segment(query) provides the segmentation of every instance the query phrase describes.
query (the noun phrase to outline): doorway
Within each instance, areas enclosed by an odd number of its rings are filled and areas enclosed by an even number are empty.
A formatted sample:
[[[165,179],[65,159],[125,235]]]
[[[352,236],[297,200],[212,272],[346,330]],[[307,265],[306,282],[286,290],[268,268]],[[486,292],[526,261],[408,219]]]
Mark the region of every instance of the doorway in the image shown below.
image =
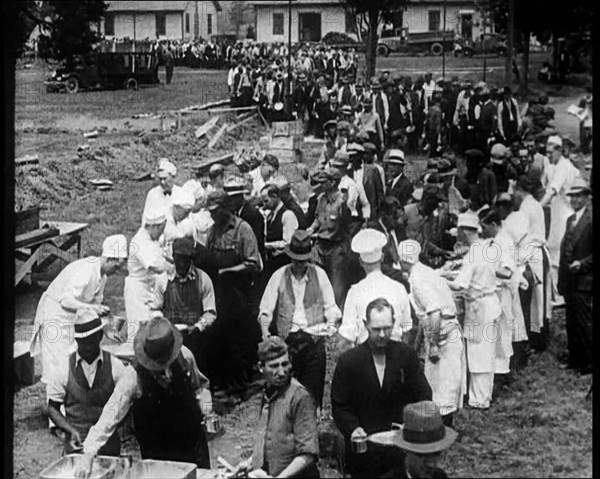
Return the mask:
[[[461,34],[463,38],[467,40],[472,41],[473,37],[473,14],[461,14]]]
[[[299,13],[299,42],[317,42],[321,40],[321,13]]]

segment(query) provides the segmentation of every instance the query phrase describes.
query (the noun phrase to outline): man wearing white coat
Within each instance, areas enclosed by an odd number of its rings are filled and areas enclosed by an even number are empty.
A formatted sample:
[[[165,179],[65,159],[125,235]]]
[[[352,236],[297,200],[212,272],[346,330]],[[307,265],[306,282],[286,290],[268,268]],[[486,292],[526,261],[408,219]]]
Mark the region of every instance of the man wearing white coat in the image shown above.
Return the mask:
[[[164,231],[167,221],[166,210],[148,210],[143,221],[145,226],[141,227],[131,240],[128,263],[128,275],[125,279],[124,292],[124,298],[129,338],[133,338],[137,332],[140,323],[151,319],[148,303],[152,297],[152,291],[156,275],[174,270],[174,265],[168,262],[158,241]]]
[[[421,248],[416,240],[405,240],[398,245],[398,254],[402,270],[408,274],[410,287],[409,298],[422,327],[425,338],[425,352],[424,373],[432,389],[432,398],[439,408],[446,426],[451,427],[454,413],[463,407],[463,396],[466,392],[466,361],[462,331],[457,318],[455,300],[446,280],[431,268],[418,261]]]
[[[352,240],[350,249],[360,255],[360,262],[367,276],[351,287],[347,295],[343,312],[342,323],[338,331],[339,335],[354,346],[363,343],[368,337],[368,332],[365,325],[366,317],[366,310],[369,303],[375,299],[383,297],[393,306],[395,317],[394,328],[391,334],[391,339],[400,342],[404,333],[412,328],[412,322],[409,299],[405,287],[400,283],[384,275],[381,270],[382,260],[383,255],[382,251],[387,242],[387,237],[379,231],[369,228],[365,228],[357,233]]]
[[[566,222],[569,216],[573,214],[573,210],[570,204],[567,194],[576,178],[580,177],[580,172],[569,159],[564,157],[562,153],[563,143],[561,138],[557,135],[548,137],[546,149],[547,155],[554,166],[545,195],[540,202],[542,207],[550,205],[551,211],[550,231],[548,237],[548,247],[552,267],[553,287],[555,301],[558,306],[561,302],[556,291],[556,287],[558,276],[558,268],[560,256],[560,245],[566,231]]]
[[[449,285],[452,290],[463,292],[465,303],[464,332],[466,341],[469,378],[468,405],[473,408],[480,409],[488,409],[492,398],[496,355],[497,323],[502,311],[496,292],[496,273],[494,264],[487,259],[483,241],[478,235],[479,225],[478,217],[472,211],[459,215],[457,226],[459,235],[459,240],[469,245],[469,250],[464,258],[458,276]]]
[[[156,175],[157,176],[159,184],[150,190],[147,195],[142,216],[142,226],[143,220],[149,210],[163,209],[167,211],[167,215],[170,215],[171,199],[171,195],[181,188],[173,182],[177,173],[177,169],[174,164],[165,158],[161,158]]]
[[[103,243],[101,257],[91,256],[77,260],[66,266],[52,282],[42,296],[37,307],[34,325],[34,333],[30,347],[32,357],[41,353],[42,381],[47,385],[49,379],[58,371],[68,370],[68,357],[78,348],[74,336],[74,327],[77,311],[84,308],[91,308],[100,316],[108,314],[109,308],[102,304],[107,277],[116,273],[125,263],[127,256],[127,240],[124,235],[114,235],[106,238]]]

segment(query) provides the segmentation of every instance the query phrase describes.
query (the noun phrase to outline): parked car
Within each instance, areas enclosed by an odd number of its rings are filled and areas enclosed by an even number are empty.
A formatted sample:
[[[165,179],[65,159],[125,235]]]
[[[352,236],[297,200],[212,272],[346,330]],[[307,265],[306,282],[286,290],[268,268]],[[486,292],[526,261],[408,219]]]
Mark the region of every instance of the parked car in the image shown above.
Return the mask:
[[[484,50],[487,55],[505,56],[507,52],[507,43],[505,35],[496,33],[486,33],[483,40],[481,38],[474,40],[460,38],[454,39],[454,57],[465,57],[469,58],[475,55],[483,54]],[[518,54],[522,51],[522,47],[515,43],[515,50]]]
[[[158,58],[156,53],[150,52],[135,53],[129,52],[114,53],[110,52],[96,52],[87,55],[74,58],[71,62],[61,64],[44,83],[48,92],[63,91],[70,93],[76,93],[81,90],[104,89],[135,89],[144,84],[159,84],[158,71]]]
[[[405,27],[392,30],[383,31],[377,46],[377,54],[383,56],[387,56],[392,52],[400,52],[413,54],[422,53],[428,53],[435,56],[438,56],[452,48],[453,36],[451,32],[444,33],[439,31],[431,32],[417,32],[413,33],[409,32],[408,28]]]

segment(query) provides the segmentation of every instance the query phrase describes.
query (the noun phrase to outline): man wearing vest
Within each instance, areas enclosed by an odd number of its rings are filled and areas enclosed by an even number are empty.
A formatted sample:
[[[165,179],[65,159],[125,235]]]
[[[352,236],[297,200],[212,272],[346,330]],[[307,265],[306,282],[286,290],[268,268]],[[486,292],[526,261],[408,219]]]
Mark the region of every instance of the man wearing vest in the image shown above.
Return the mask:
[[[80,451],[91,427],[97,422],[117,383],[123,376],[126,367],[120,360],[106,352],[100,350],[100,343],[103,337],[103,324],[95,311],[91,307],[77,310],[73,336],[77,343],[77,351],[69,355],[68,368],[64,370],[53,370],[46,384],[48,402],[47,411],[53,422],[66,433],[64,453],[69,454]],[[120,452],[120,442],[119,435],[116,429],[98,453],[102,455],[118,456]],[[64,405],[66,415],[61,414],[61,408]]]
[[[216,311],[214,289],[210,277],[200,269],[194,266],[192,260],[195,254],[195,244],[192,238],[187,237],[174,240],[173,245],[173,254],[175,266],[175,272],[159,274],[155,282],[152,308],[162,311],[163,315],[182,331],[184,344],[193,354],[200,369],[209,373],[206,357],[206,348],[202,346],[206,342],[205,335],[200,334],[206,329],[213,324],[216,318]]]
[[[161,460],[194,463],[200,468],[210,468],[210,457],[205,433],[202,427],[203,415],[212,413],[212,400],[207,379],[198,369],[192,354],[183,344],[183,338],[177,329],[165,318],[158,316],[142,324],[134,340],[135,367],[127,369],[105,406],[96,424],[91,427],[83,446],[83,457],[74,477],[89,477],[95,457],[126,415],[132,409],[135,433],[142,459]]]
[[[521,126],[521,120],[518,105],[516,101],[512,96],[512,92],[510,87],[506,86],[503,91],[503,99],[498,104],[497,110],[498,120],[498,130],[507,143],[510,143],[514,141]]]
[[[282,338],[288,343],[295,378],[308,389],[313,396],[317,407],[321,406],[323,394],[326,366],[326,361],[324,335],[332,336],[336,329],[336,323],[341,317],[341,311],[336,305],[332,286],[324,270],[318,266],[308,263],[314,256],[310,238],[306,231],[298,230],[294,234],[289,245],[284,250],[293,263],[275,271],[268,283],[261,301],[259,319],[261,325],[263,340],[273,334]]]

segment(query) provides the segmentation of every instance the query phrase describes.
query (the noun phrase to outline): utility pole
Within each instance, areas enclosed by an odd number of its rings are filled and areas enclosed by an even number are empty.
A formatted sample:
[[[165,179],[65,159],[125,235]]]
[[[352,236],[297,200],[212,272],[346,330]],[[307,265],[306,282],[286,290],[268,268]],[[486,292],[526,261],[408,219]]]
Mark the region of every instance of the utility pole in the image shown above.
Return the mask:
[[[509,86],[512,82],[512,65],[514,57],[514,27],[515,5],[515,0],[508,0],[508,8],[507,31],[507,50],[506,54],[505,75],[505,85]]]
[[[442,66],[442,76],[445,81],[446,56],[446,14],[447,0],[444,0],[443,7],[443,24],[442,43],[443,47]]]
[[[485,83],[486,79],[487,56],[486,37],[485,39],[486,31],[486,27],[487,23],[486,12],[484,12],[482,18],[482,26],[483,32],[482,32],[483,54],[483,77],[482,79]]]
[[[289,0],[288,3],[288,70],[287,85],[286,92],[287,92],[286,99],[286,113],[288,118],[292,116],[291,101],[291,97],[292,93],[291,88],[292,73],[291,56],[291,43],[292,11],[292,0]]]

